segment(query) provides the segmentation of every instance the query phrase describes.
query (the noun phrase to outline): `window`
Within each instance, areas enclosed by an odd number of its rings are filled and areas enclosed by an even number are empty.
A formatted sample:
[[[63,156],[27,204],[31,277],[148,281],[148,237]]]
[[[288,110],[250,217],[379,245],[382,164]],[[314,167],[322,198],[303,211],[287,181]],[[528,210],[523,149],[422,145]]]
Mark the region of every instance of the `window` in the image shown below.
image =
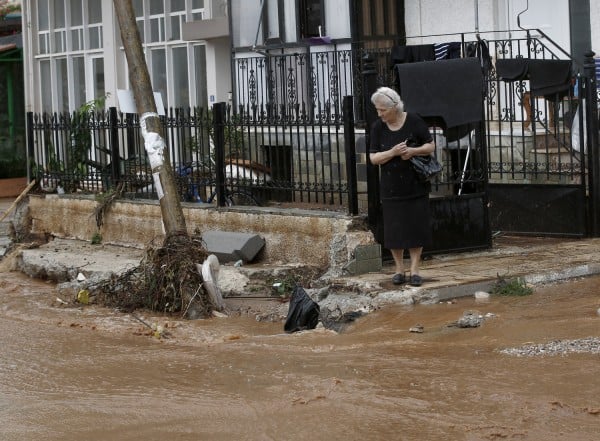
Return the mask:
[[[177,47],[172,50],[173,79],[172,83],[173,95],[172,105],[175,107],[189,107],[190,103],[189,83],[188,72],[188,64],[187,47]]]
[[[94,99],[100,98],[106,95],[105,85],[104,64],[104,59],[101,57],[92,58],[92,83],[94,87],[93,95]]]
[[[53,0],[53,11],[54,27],[53,31],[54,37],[54,44],[53,53],[59,53],[66,52],[67,49],[66,44],[66,30],[65,7],[64,0]]]
[[[268,42],[268,40],[278,39],[281,35],[280,30],[280,26],[284,21],[280,19],[279,14],[280,9],[279,0],[265,0],[267,4],[267,10],[263,12],[263,21],[265,32],[265,38]]]
[[[88,13],[88,22],[89,26],[88,30],[89,36],[89,49],[98,49],[103,47],[102,21],[102,17],[101,2],[88,1],[87,3],[89,8]]]
[[[206,64],[206,51],[204,45],[194,45],[194,66],[193,72],[195,72],[195,81],[194,81],[196,101],[196,106],[207,107],[208,103],[207,96],[208,96],[207,87]]]
[[[33,21],[37,28],[33,35],[37,45],[36,61],[37,95],[42,111],[74,111],[87,102],[106,96],[106,90],[103,16],[111,12],[102,9],[107,2],[96,0],[39,0],[32,3]],[[160,93],[166,107],[186,107],[192,105],[207,105],[206,57],[204,44],[181,41],[182,24],[194,17],[198,19],[203,17],[207,3],[203,0],[131,0],[148,62],[148,66],[153,88]],[[126,66],[125,56],[122,52],[122,65]]]
[[[38,5],[38,14],[37,18],[38,34],[38,50],[40,54],[48,54],[50,51],[50,35],[49,28],[50,30],[49,19],[49,5],[48,0],[39,0]]]
[[[192,0],[192,20],[194,21],[198,21],[203,19],[204,17],[204,0]]]
[[[360,30],[360,37],[387,37],[395,35],[397,36],[404,31],[404,11],[403,2],[397,2],[397,0],[365,0],[362,4],[362,11],[361,18],[359,22]]]
[[[144,17],[144,13],[143,0],[133,0],[132,4],[134,9],[135,17],[136,15],[136,21],[141,41],[144,42],[145,40]]]
[[[43,111],[68,112],[78,108],[86,102],[105,95],[103,59],[102,10],[102,2],[89,0],[39,0],[37,4],[37,9],[33,9],[36,15],[34,20],[38,27],[38,51],[36,55],[39,65],[39,87],[38,91]],[[90,56],[96,57],[96,61],[88,66],[86,60]]]
[[[214,18],[227,17],[227,0],[211,0],[211,17]]]
[[[70,22],[71,51],[79,51],[84,49],[84,27],[83,12],[81,0],[70,0],[69,4]]]
[[[51,69],[49,58],[44,60],[41,60],[39,65],[40,69],[40,79],[41,103],[43,112],[53,112],[52,94]]]
[[[133,0],[133,4],[142,42],[146,49],[149,71],[154,91],[160,93],[165,107],[185,107],[207,102],[206,98],[199,97],[198,93],[206,94],[206,77],[201,85],[193,84],[194,76],[191,72],[206,69],[204,46],[190,43],[186,43],[181,40],[182,25],[189,20],[200,20],[204,17],[205,9],[205,0]],[[201,51],[195,48],[202,47]]]
[[[151,60],[150,67],[151,71],[152,85],[155,92],[160,92],[163,103],[167,108],[169,106],[168,102],[167,85],[167,66],[165,49],[153,49],[151,52]]]
[[[186,20],[185,0],[171,0],[170,23],[170,40],[181,40],[181,29]]]
[[[85,75],[85,60],[83,56],[77,56],[79,57],[74,57],[72,61],[73,65],[73,82],[74,86],[73,103],[75,108],[81,107],[86,101],[86,91],[85,84],[86,86]]]
[[[149,0],[149,18],[148,18],[150,27],[149,32],[150,42],[160,42],[165,41],[165,25],[164,2],[161,0]]]
[[[232,36],[234,47],[246,47],[255,45],[255,38],[257,34],[257,30],[261,21],[261,11],[260,0],[231,0],[231,5],[232,11],[236,11],[232,15]],[[256,44],[262,45],[263,41],[259,32],[259,38]]]
[[[249,47],[271,45],[286,42],[294,42],[298,40],[299,28],[296,14],[305,14],[296,11],[301,9],[295,0],[256,0],[231,0],[232,38],[234,47]],[[320,8],[321,3],[317,2]]]
[[[299,13],[300,17],[300,26],[301,38],[317,37],[319,36],[326,35],[324,27],[323,13],[324,9],[322,4],[322,0],[300,0],[300,9]]]
[[[69,94],[68,81],[67,58],[60,58],[55,60],[55,74],[56,84],[55,88],[57,95],[57,110],[60,112],[69,112]]]

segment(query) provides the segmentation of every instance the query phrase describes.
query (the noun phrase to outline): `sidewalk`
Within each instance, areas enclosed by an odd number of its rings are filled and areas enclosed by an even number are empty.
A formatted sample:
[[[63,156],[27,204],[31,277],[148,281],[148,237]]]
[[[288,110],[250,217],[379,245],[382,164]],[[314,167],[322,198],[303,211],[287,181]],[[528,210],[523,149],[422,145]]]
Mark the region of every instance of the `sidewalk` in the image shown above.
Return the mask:
[[[480,251],[433,256],[422,263],[421,272],[424,282],[421,288],[399,287],[392,284],[393,267],[391,262],[385,262],[381,272],[331,278],[325,282],[339,292],[358,292],[372,295],[392,296],[401,291],[410,291],[413,297],[434,298],[439,300],[472,295],[476,291],[489,289],[499,276],[506,278],[522,277],[530,284],[546,283],[571,278],[600,274],[600,238],[579,239],[505,236],[500,235],[494,238],[492,249]],[[45,267],[45,272],[74,278],[80,270],[89,278],[92,273],[105,272],[119,272],[135,266],[143,256],[143,250],[105,245],[92,245],[86,241],[56,239],[38,248],[22,250],[22,261],[27,265]],[[236,295],[240,295],[239,280],[240,273],[248,279],[265,279],[265,274],[278,272],[285,273],[285,268],[254,264],[249,264],[239,269],[228,264],[223,266],[219,280],[225,294],[231,282],[237,283]],[[6,226],[11,218],[10,214],[0,225],[0,249],[6,238]],[[0,217],[9,207],[13,200],[0,199]]]

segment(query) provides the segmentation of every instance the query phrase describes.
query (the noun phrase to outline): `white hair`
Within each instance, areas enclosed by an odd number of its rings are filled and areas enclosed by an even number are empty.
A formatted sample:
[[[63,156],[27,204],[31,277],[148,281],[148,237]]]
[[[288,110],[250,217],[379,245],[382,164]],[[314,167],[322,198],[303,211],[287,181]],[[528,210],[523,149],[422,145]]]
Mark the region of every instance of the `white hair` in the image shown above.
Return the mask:
[[[371,102],[375,105],[379,104],[389,108],[395,107],[398,112],[404,112],[404,104],[399,94],[394,90],[388,87],[380,87],[375,91],[371,97]]]

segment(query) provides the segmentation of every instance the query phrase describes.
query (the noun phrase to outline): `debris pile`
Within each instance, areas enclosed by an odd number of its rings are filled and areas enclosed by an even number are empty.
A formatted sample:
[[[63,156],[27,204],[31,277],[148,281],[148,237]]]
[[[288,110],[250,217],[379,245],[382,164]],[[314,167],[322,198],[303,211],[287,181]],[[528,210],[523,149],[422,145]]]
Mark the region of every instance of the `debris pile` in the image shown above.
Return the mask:
[[[198,271],[197,264],[206,261],[207,252],[200,237],[169,236],[160,247],[149,246],[139,266],[119,275],[114,276],[95,285],[94,289],[97,301],[105,306],[112,307],[128,312],[138,309],[148,309],[152,311],[167,313],[181,312],[183,317],[191,319],[210,316],[213,310],[218,308],[204,287],[202,274]]]

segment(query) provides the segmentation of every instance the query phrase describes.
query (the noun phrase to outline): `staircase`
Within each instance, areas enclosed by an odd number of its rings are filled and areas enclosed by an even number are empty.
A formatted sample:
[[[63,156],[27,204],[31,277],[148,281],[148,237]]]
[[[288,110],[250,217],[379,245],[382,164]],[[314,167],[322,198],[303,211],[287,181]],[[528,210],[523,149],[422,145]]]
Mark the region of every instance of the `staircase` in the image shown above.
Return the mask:
[[[495,130],[490,130],[488,134],[489,153],[488,158],[491,166],[490,183],[570,184],[581,184],[581,155],[571,148],[571,131],[566,127],[559,127],[558,131],[546,128],[540,124],[534,133],[521,122],[504,123]]]

